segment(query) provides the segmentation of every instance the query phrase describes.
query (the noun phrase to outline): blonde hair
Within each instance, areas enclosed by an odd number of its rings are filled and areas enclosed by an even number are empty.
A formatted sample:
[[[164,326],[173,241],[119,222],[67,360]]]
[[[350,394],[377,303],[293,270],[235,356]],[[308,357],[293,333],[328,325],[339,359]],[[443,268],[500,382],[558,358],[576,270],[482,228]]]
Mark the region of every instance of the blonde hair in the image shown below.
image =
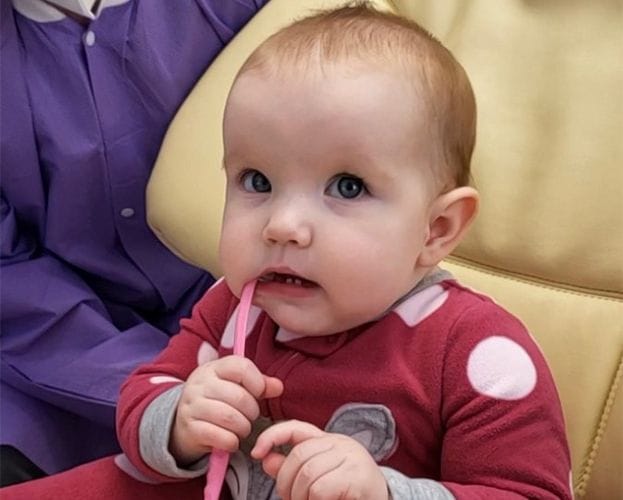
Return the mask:
[[[355,61],[376,64],[381,68],[396,67],[406,72],[405,77],[415,85],[418,94],[428,109],[433,142],[437,144],[436,159],[442,163],[442,177],[456,186],[468,185],[470,177],[470,162],[475,142],[476,124],[476,107],[474,95],[466,73],[450,52],[431,34],[415,22],[390,13],[378,11],[365,2],[357,2],[332,10],[322,11],[297,21],[274,34],[261,44],[249,57],[240,69],[236,78],[249,71],[289,71],[296,69],[308,70],[312,65]]]

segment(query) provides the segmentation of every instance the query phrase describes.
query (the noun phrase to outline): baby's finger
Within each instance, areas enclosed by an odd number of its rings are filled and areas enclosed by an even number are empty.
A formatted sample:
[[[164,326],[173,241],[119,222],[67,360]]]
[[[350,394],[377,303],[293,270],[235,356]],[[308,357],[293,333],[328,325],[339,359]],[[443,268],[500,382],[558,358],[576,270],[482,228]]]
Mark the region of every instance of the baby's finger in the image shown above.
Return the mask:
[[[279,397],[283,393],[284,387],[283,382],[279,379],[274,377],[264,376],[265,380],[265,390],[262,396],[263,399],[267,399]]]
[[[262,461],[262,466],[264,471],[271,477],[275,479],[282,465],[286,458],[286,456],[280,453],[276,452],[270,452]]]
[[[217,400],[206,400],[198,402],[192,413],[193,419],[206,421],[210,423],[232,432],[242,439],[251,433],[251,421],[241,412],[227,403]]]
[[[341,498],[339,492],[343,490],[343,485],[347,478],[342,478],[342,483],[334,481],[338,475],[333,473],[339,469],[345,458],[329,449],[323,452],[320,452],[312,456],[300,466],[290,486],[289,499],[294,500],[323,498]],[[287,470],[285,463],[279,475],[276,487],[279,494],[286,498],[281,491],[279,481],[281,474]]]
[[[275,447],[287,444],[296,445],[311,438],[323,436],[326,433],[313,425],[305,422],[295,420],[291,420],[276,424],[263,431],[258,437],[254,447],[251,451],[251,457],[262,460]]]
[[[206,401],[217,400],[227,404],[241,412],[248,420],[253,421],[258,417],[260,412],[258,403],[254,397],[243,387],[234,382],[226,380],[221,380],[217,383],[206,384],[202,389],[202,396]]]
[[[213,367],[214,371],[219,378],[233,382],[241,385],[252,395],[258,400],[262,397],[266,389],[266,381],[264,376],[253,362],[246,358],[238,356],[227,356],[214,362]]]
[[[307,499],[311,485],[327,472],[338,466],[344,458],[333,453],[333,443],[329,440],[319,438],[308,440],[295,446],[283,462],[277,474],[276,481],[276,491],[285,500]]]
[[[197,444],[204,448],[206,452],[216,448],[231,452],[237,451],[240,443],[238,436],[234,433],[210,422],[203,420],[192,420],[188,425],[190,434],[196,440]]]

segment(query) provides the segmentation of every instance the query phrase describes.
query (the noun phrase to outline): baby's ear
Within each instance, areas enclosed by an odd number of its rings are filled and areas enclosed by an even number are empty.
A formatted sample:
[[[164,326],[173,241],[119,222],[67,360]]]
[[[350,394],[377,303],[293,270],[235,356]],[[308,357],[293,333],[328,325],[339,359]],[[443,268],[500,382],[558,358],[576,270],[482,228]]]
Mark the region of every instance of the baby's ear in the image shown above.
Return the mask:
[[[433,203],[430,214],[428,232],[428,237],[423,249],[418,258],[417,265],[424,267],[431,267],[436,265],[454,250],[463,238],[478,210],[479,198],[477,191],[471,187],[464,186],[452,190],[439,196]]]

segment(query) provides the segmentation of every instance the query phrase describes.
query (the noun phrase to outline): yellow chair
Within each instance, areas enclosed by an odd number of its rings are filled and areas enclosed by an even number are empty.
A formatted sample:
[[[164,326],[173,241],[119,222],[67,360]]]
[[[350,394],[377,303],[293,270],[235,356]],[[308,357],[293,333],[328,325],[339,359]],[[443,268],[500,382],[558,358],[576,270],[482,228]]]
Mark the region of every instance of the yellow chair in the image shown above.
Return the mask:
[[[415,19],[445,43],[466,68],[475,89],[479,108],[479,132],[473,164],[474,181],[482,196],[481,213],[468,238],[445,264],[462,282],[489,294],[523,320],[541,345],[556,378],[563,403],[572,453],[575,495],[595,499],[623,499],[623,247],[623,3],[619,0],[550,2],[463,0],[397,0],[374,2],[381,7]],[[224,194],[224,176],[221,170],[221,120],[225,98],[234,75],[241,63],[259,42],[284,24],[317,8],[344,3],[336,0],[272,0],[239,34],[210,67],[186,101],[170,127],[147,191],[149,223],[165,244],[184,259],[218,274],[217,245]]]

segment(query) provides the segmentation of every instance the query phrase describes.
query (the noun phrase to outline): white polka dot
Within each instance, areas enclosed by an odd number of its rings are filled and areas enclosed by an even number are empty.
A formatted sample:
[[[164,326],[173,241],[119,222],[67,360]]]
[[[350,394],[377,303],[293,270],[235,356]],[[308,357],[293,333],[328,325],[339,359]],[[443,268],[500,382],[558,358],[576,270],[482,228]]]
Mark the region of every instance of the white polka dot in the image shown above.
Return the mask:
[[[217,350],[208,343],[204,341],[201,345],[198,351],[197,356],[197,364],[200,365],[216,360],[219,356]]]
[[[149,484],[158,484],[157,482],[147,477],[140,472],[129,460],[125,454],[120,454],[114,457],[114,461],[115,465],[121,470],[128,475],[138,481]]]
[[[397,306],[393,311],[400,316],[407,326],[413,327],[429,316],[443,305],[448,297],[448,293],[446,289],[440,285],[433,285],[415,294]]]
[[[224,331],[221,341],[221,346],[225,348],[233,348],[235,329],[236,318],[237,318],[239,306],[238,305],[230,317]],[[262,311],[258,306],[251,306],[248,317],[246,336],[248,336],[253,329],[258,318]]]
[[[155,384],[169,383],[172,382],[179,383],[184,382],[180,379],[172,376],[164,375],[160,375],[156,376],[152,376],[149,380],[150,383]]]
[[[506,400],[516,400],[525,397],[535,388],[537,378],[535,367],[528,353],[517,343],[503,336],[493,336],[481,341],[470,354],[467,366],[467,376],[474,390],[486,396]]]

